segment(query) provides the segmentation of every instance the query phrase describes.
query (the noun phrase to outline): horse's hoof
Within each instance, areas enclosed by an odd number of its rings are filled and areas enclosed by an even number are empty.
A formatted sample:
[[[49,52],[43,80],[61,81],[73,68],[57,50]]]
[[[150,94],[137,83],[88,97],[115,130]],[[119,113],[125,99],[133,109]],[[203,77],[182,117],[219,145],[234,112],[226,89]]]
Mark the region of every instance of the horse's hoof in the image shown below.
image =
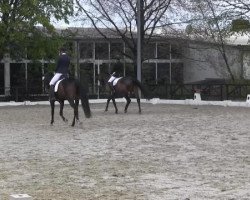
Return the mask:
[[[124,110],[124,113],[127,113],[127,110]]]

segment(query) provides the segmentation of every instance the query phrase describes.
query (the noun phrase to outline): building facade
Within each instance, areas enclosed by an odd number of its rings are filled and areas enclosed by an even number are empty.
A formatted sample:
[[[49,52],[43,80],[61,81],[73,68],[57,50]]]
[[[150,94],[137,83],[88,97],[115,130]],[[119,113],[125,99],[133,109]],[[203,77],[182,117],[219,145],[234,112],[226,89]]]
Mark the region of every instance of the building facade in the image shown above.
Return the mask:
[[[142,83],[145,85],[154,85],[181,84],[198,82],[207,79],[227,79],[228,77],[223,58],[214,44],[195,41],[185,40],[178,38],[161,37],[152,39],[150,43],[143,48]],[[125,54],[131,54],[125,43],[118,37],[114,35],[110,35],[109,41],[105,40],[98,32],[93,29],[77,29],[75,28],[70,30],[71,35],[70,38],[72,63],[71,70],[71,74],[80,79],[82,83],[88,86],[89,94],[95,98],[100,98],[105,90],[102,83],[109,73],[115,71],[121,76],[134,76],[134,68],[133,61],[125,56]],[[40,94],[45,93],[42,78],[43,74],[55,67],[55,60],[50,60],[42,59],[35,63],[27,59],[17,61],[7,57],[0,62],[0,95],[3,96],[13,95],[17,88],[21,92],[28,92],[30,94]],[[233,72],[237,77],[250,79],[250,64],[247,60],[249,52],[236,45],[227,45],[227,51],[228,59]],[[64,34],[68,34],[69,30],[62,30],[60,31]]]

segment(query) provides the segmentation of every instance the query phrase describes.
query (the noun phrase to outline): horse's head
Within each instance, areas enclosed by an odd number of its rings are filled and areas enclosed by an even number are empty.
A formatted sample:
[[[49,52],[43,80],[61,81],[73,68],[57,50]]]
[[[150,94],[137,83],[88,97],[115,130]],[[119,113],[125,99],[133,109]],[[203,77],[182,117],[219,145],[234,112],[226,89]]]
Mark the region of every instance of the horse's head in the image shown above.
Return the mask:
[[[48,73],[44,74],[43,79],[45,88],[49,89],[47,88],[49,88],[49,84],[51,80],[53,77],[53,73],[51,72],[46,72]]]

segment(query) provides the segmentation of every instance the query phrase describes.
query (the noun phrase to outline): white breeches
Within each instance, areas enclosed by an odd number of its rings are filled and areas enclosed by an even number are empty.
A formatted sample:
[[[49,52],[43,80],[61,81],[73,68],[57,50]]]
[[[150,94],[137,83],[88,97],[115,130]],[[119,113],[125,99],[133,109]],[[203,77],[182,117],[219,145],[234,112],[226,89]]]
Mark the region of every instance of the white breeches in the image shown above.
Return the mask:
[[[50,85],[56,85],[54,84],[58,81],[62,74],[60,73],[55,73],[54,77],[52,78],[49,84]]]

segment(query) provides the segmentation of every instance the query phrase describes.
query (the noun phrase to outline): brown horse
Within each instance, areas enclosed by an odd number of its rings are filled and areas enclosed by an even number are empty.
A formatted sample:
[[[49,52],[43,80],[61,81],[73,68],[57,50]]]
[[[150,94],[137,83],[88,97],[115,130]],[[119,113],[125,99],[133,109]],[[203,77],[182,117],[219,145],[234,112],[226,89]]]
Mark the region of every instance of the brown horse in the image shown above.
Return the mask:
[[[86,119],[87,118],[91,117],[91,113],[89,105],[89,102],[87,94],[83,88],[81,87],[80,83],[77,79],[71,78],[65,78],[63,79],[62,79],[58,86],[58,89],[56,93],[55,91],[55,96],[56,100],[60,103],[60,115],[63,120],[63,121],[67,122],[67,120],[63,115],[64,101],[67,100],[72,108],[74,109],[74,115],[73,120],[71,126],[75,126],[75,120],[79,121],[78,111],[79,99],[81,99],[81,102],[83,110],[85,114]],[[46,88],[48,89],[49,87],[49,83],[53,76],[53,74],[52,73],[48,73],[44,75],[44,83]],[[54,114],[55,100],[50,100],[51,110],[51,125],[53,125],[54,121]]]
[[[115,99],[117,96],[121,97],[125,97],[125,98],[127,102],[125,106],[124,112],[126,113],[129,105],[131,101],[131,96],[133,96],[134,95],[137,100],[138,105],[139,109],[139,113],[141,113],[140,97],[139,92],[139,88],[143,94],[146,95],[147,95],[147,93],[141,84],[138,80],[131,77],[123,77],[117,78],[115,77],[115,73],[113,73],[110,77],[108,83],[111,93],[107,100],[105,111],[108,111],[108,108],[110,100],[112,99],[113,104],[115,108],[115,113],[118,113],[118,110],[116,104]]]

